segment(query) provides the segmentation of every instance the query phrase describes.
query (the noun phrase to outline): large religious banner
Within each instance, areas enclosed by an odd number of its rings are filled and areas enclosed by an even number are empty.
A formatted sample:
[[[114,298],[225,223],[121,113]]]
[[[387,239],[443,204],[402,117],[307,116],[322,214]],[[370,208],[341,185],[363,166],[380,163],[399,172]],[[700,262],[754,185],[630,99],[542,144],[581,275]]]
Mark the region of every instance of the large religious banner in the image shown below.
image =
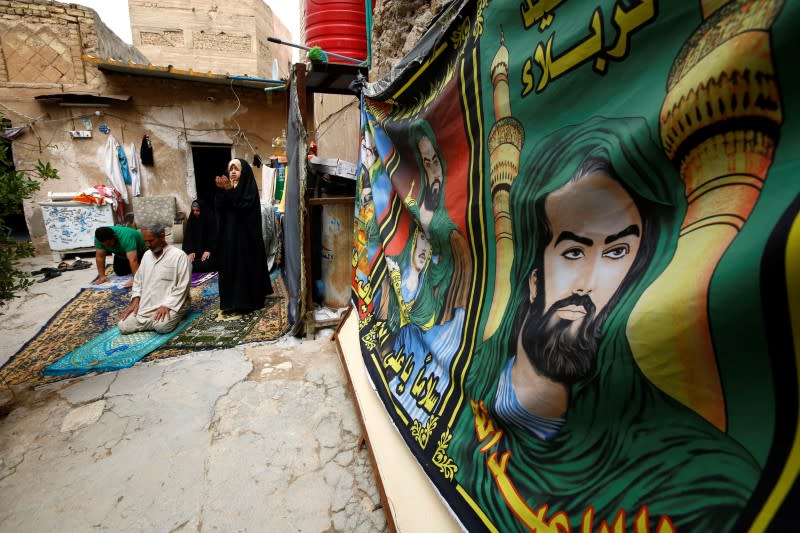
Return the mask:
[[[800,2],[777,0],[516,0],[463,0],[449,5],[414,49],[388,77],[364,87],[353,265],[353,298],[358,314],[361,349],[372,381],[398,431],[460,524],[469,531],[636,532],[797,531],[800,526],[800,440],[798,383],[800,328],[800,85],[796,26],[800,21]]]

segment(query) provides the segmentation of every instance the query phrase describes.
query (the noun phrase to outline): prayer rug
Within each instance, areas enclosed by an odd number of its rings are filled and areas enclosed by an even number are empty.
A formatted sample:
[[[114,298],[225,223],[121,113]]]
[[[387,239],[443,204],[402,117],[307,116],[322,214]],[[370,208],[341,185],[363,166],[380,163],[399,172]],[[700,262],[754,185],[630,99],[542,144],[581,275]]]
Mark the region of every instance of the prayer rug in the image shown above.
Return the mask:
[[[10,385],[29,383],[37,384],[46,381],[53,381],[53,378],[44,378],[41,374],[43,368],[112,327],[118,322],[120,313],[129,302],[129,291],[102,291],[86,289],[80,291],[76,296],[57,311],[35,336],[30,339],[0,370],[0,381]]]
[[[217,277],[217,272],[199,272],[197,273],[192,273],[191,278],[191,287],[198,287],[202,285],[206,284]]]
[[[246,314],[234,320],[218,319],[219,307],[218,303],[206,310],[201,317],[192,324],[180,335],[164,345],[163,350],[186,348],[197,350],[230,347],[240,344],[275,340],[285,333],[288,328],[287,310],[284,285],[281,278],[273,281],[274,294],[268,297],[263,309]],[[157,358],[162,350],[153,353],[152,358]]]
[[[43,374],[51,376],[74,376],[92,372],[100,372],[113,371],[130,367],[145,356],[177,335],[201,313],[191,312],[172,332],[161,334],[151,331],[122,334],[117,326],[115,326],[74,350],[54,363],[44,368]]]
[[[123,309],[129,304],[130,290],[102,290],[84,289],[54,314],[38,333],[27,342],[0,370],[0,381],[10,385],[26,383],[36,384],[53,381],[58,378],[44,376],[41,371],[48,365],[93,339],[116,325]],[[217,282],[213,279],[191,290],[192,304],[189,312],[201,313],[218,299]],[[183,350],[169,354],[169,356],[181,355],[189,350]]]
[[[124,289],[126,284],[132,281],[133,277],[131,274],[121,276],[114,274],[108,275],[108,281],[101,284],[93,284],[89,283],[81,288],[96,290],[117,290]]]
[[[35,385],[55,381],[62,378],[42,375],[42,369],[108,330],[116,325],[122,311],[129,302],[130,292],[126,290],[96,290],[86,289],[79,292],[75,297],[56,312],[53,316],[0,370],[0,382],[10,385],[27,384]],[[275,340],[284,334],[288,329],[286,290],[281,276],[272,281],[274,292],[261,314],[259,319],[240,343],[248,343]],[[189,312],[201,313],[218,303],[218,285],[215,276],[191,289],[192,304]],[[214,349],[212,345],[193,348],[177,348],[164,345],[144,357],[144,361],[173,357],[203,349]]]
[[[206,310],[203,315],[177,336],[168,343],[170,348],[206,349],[213,348],[226,348],[236,346],[246,336],[261,317],[263,310],[259,310],[232,318],[220,317],[219,305],[216,304]]]
[[[264,308],[259,319],[249,333],[242,340],[241,344],[274,340],[278,338],[287,332],[289,326],[288,319],[288,308],[286,296],[279,297],[275,296],[268,297]]]

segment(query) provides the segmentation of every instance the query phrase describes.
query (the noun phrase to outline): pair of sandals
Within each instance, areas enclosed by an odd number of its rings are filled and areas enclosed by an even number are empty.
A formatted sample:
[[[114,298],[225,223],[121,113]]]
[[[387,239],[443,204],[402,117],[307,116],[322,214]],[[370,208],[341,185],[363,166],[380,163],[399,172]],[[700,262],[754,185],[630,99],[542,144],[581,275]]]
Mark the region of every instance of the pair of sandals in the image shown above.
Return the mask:
[[[90,267],[93,265],[89,262],[81,260],[83,259],[78,259],[70,265],[63,261],[57,267],[59,271],[63,271],[82,270]]]
[[[43,277],[37,281],[41,283],[60,276],[63,271],[81,270],[91,267],[91,263],[80,259],[78,259],[70,265],[63,261],[59,264],[57,268],[47,267],[31,272],[32,275],[42,275]]]

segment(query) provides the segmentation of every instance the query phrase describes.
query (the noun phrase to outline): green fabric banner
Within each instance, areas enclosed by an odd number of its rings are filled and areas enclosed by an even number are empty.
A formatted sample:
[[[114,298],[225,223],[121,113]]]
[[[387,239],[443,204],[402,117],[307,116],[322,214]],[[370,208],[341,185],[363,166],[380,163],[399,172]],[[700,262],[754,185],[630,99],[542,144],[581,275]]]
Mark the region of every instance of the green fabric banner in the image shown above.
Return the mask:
[[[373,382],[399,432],[461,524],[470,531],[674,531],[793,530],[798,517],[800,454],[798,375],[800,332],[800,74],[793,59],[797,42],[792,24],[800,21],[800,3],[777,0],[699,1],[461,0],[443,11],[414,50],[385,78],[364,88],[352,286],[363,355]]]

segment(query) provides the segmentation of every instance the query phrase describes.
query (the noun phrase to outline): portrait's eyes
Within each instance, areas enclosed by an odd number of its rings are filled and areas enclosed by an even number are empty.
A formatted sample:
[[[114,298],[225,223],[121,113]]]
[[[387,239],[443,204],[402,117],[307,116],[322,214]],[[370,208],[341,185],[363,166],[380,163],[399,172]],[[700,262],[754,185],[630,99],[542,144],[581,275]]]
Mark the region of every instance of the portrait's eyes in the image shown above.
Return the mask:
[[[584,251],[580,248],[570,248],[564,251],[561,256],[568,260],[576,260],[584,257]]]
[[[615,260],[621,259],[630,253],[630,249],[628,244],[620,244],[608,250],[603,253],[603,257],[606,257]]]

